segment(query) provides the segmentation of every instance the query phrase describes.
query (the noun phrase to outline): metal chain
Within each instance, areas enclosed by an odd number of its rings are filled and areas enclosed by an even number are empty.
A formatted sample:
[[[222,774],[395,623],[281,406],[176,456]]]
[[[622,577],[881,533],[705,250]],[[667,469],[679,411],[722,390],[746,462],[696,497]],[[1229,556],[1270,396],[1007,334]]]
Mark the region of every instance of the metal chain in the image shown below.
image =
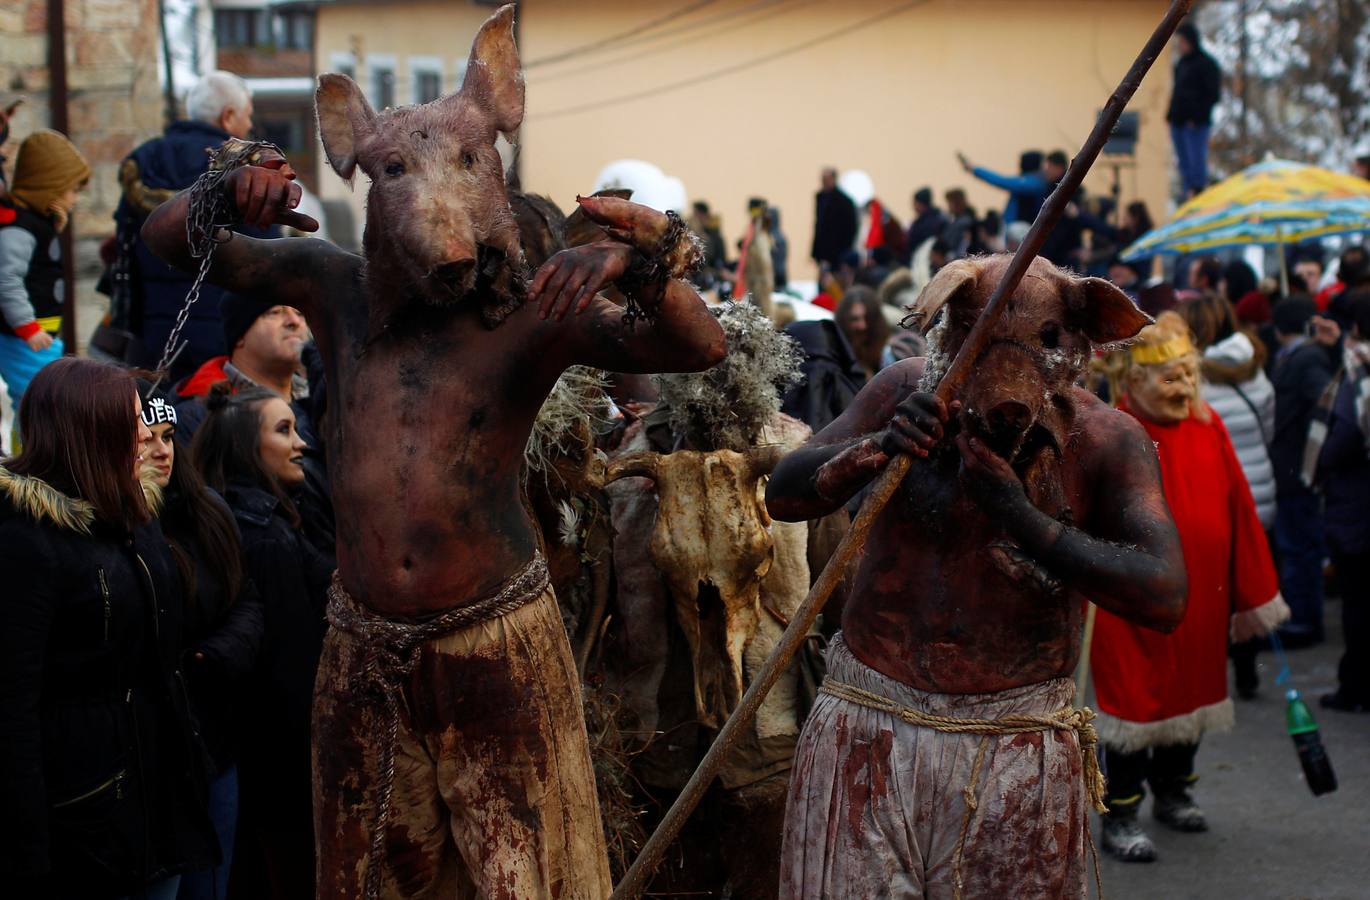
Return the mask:
[[[231,232],[220,238],[217,232],[237,224],[236,208],[221,188],[233,170],[261,161],[264,151],[272,151],[284,158],[284,152],[271,142],[230,139],[218,148],[210,151],[210,168],[196,180],[189,190],[186,223],[187,246],[192,258],[200,260],[200,266],[163,349],[156,370],[163,378],[168,367],[184,348],[179,343],[180,335],[188,319],[189,311],[199,297],[202,285],[211,267],[215,247],[231,238]]]

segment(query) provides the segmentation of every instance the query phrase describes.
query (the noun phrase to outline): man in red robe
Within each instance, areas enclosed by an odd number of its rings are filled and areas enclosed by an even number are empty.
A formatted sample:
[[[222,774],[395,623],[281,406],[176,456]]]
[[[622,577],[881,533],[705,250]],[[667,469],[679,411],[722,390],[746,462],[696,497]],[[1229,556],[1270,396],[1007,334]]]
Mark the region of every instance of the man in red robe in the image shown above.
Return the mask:
[[[1181,539],[1189,585],[1187,614],[1179,627],[1169,634],[1142,628],[1102,609],[1098,610],[1091,660],[1097,693],[1098,729],[1105,751],[1108,786],[1102,843],[1105,850],[1125,861],[1154,861],[1157,849],[1137,822],[1147,783],[1154,793],[1153,814],[1164,825],[1186,832],[1206,831],[1206,818],[1189,793],[1196,780],[1194,760],[1203,732],[1231,727],[1234,712],[1227,691],[1226,649],[1229,635],[1235,642],[1269,632],[1288,616],[1255,504],[1223,423],[1199,397],[1199,360],[1184,320],[1169,311],[1143,331],[1130,351],[1120,408],[1136,417],[1157,447],[1165,495]]]

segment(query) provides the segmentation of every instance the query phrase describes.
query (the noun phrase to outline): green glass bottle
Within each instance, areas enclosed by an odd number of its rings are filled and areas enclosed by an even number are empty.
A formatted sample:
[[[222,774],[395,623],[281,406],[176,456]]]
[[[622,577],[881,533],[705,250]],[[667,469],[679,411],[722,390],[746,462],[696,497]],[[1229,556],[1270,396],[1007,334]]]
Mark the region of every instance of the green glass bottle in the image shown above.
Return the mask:
[[[1287,702],[1286,717],[1287,729],[1293,740],[1309,787],[1315,796],[1337,790],[1337,781],[1319,734],[1319,726],[1297,690],[1289,689],[1286,695]]]

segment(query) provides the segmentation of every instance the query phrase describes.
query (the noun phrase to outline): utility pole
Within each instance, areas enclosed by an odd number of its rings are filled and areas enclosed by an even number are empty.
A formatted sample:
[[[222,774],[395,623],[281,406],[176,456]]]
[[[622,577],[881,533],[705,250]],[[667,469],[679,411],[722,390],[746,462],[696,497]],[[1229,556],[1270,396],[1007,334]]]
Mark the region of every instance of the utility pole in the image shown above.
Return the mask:
[[[65,31],[65,0],[47,0],[49,91],[49,113],[50,127],[70,138]],[[76,322],[77,316],[73,234],[75,226],[74,212],[59,237],[63,264],[63,312],[61,332],[65,353],[73,355],[77,353],[77,337]]]

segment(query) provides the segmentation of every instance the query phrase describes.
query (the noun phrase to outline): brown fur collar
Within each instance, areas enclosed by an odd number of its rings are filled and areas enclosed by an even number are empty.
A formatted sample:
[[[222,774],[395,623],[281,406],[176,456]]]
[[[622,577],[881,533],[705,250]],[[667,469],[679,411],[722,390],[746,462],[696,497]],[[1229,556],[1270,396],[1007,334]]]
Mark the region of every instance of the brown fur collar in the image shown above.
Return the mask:
[[[0,495],[6,499],[22,514],[36,522],[48,522],[61,529],[89,536],[96,517],[94,507],[87,501],[69,496],[37,477],[16,474],[0,465]],[[148,477],[141,480],[144,497],[152,514],[157,516],[162,504],[162,492]]]

